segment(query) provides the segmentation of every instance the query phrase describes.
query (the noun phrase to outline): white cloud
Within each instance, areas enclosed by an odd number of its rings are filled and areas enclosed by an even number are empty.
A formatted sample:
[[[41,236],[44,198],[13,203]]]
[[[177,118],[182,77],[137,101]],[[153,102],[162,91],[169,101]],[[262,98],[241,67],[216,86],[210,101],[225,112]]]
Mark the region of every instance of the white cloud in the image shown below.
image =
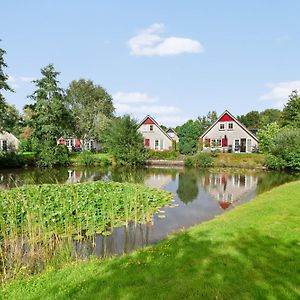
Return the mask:
[[[288,82],[270,83],[266,84],[266,85],[270,90],[270,91],[260,97],[261,100],[274,100],[281,99],[281,101],[286,100],[293,90],[297,90],[300,91],[300,81],[288,81]]]
[[[14,89],[20,88],[19,87],[21,83],[29,83],[36,78],[25,76],[15,77],[13,76],[9,76],[8,80],[7,80],[10,86]]]
[[[166,30],[164,24],[154,24],[146,29],[140,31],[137,35],[133,37],[128,41],[128,45],[130,49],[130,54],[137,56],[150,56],[159,55],[157,56],[175,55],[185,53],[199,53],[205,51],[202,45],[199,41],[187,38],[179,37],[168,37],[164,38],[158,35]]]
[[[114,94],[113,93],[113,98],[116,102],[121,103],[153,103],[157,101],[157,97],[151,97],[146,94],[147,93],[133,92],[123,92],[121,91]]]

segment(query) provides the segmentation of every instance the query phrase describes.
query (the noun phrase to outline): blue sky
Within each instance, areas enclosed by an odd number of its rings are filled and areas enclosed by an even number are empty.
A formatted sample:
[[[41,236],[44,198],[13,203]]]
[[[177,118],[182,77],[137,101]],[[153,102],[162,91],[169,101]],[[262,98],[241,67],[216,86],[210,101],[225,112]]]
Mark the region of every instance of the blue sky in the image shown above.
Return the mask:
[[[152,115],[161,123],[172,126],[180,124],[186,120],[205,114],[210,110],[215,110],[219,113],[228,108],[234,115],[246,113],[251,110],[261,110],[271,107],[282,107],[292,89],[300,89],[300,1],[281,0],[273,1],[262,0],[242,1],[167,1],[113,1],[47,1],[16,1],[12,0],[1,3],[0,33],[1,45],[7,52],[5,59],[10,67],[6,70],[10,77],[10,83],[15,89],[15,94],[6,94],[6,99],[20,109],[31,100],[26,98],[34,89],[31,79],[40,77],[40,68],[52,62],[60,73],[61,86],[66,87],[71,80],[82,78],[90,79],[104,87],[113,95],[118,114],[131,113],[140,120],[146,114]]]

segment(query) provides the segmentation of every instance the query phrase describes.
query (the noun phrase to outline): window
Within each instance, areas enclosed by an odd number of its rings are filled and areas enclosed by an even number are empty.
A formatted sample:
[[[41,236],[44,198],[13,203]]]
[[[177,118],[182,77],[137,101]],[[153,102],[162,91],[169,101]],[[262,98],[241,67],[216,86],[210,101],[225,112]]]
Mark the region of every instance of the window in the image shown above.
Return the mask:
[[[153,132],[153,125],[151,125],[149,127],[151,132],[152,130]]]
[[[216,145],[217,147],[221,147],[221,139],[217,139],[216,141]]]
[[[160,140],[160,150],[163,150],[163,140]]]
[[[228,130],[233,130],[233,123],[231,122],[229,123],[228,124]]]
[[[247,139],[247,152],[252,152],[251,143],[251,139]]]
[[[3,140],[2,143],[2,149],[3,151],[7,151],[7,140]]]
[[[159,140],[155,140],[155,150],[159,150]]]
[[[239,152],[240,150],[240,143],[238,139],[237,138],[234,142],[234,150],[235,152]]]
[[[225,124],[223,123],[219,123],[219,129],[221,130],[225,130]]]

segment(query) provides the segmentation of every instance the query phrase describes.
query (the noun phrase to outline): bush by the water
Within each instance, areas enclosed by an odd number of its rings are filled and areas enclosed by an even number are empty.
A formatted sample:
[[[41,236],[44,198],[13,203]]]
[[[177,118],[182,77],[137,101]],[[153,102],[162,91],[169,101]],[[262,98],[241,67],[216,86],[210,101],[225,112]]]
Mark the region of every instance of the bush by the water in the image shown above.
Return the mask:
[[[149,150],[149,158],[152,159],[159,159],[172,160],[176,159],[179,155],[179,153],[178,152],[173,150],[171,152],[170,150],[160,151]]]
[[[268,167],[274,169],[283,169],[300,170],[300,129],[283,128],[274,138],[271,143],[268,151],[267,162]]]
[[[47,185],[25,186],[0,192],[0,241],[0,257],[2,261],[1,277],[10,277],[20,269],[26,272],[36,271],[36,267],[44,265],[53,258],[60,255],[65,246],[71,247],[71,252],[63,253],[69,260],[72,256],[72,242],[74,238],[79,239],[86,237],[93,237],[95,233],[108,234],[114,227],[126,224],[130,221],[141,222],[150,221],[154,212],[160,207],[168,203],[171,198],[171,194],[165,191],[151,188],[140,185],[119,183],[109,183],[100,181],[96,182],[70,185]],[[27,248],[25,252],[20,250]]]
[[[18,168],[26,166],[34,166],[35,162],[35,157],[33,153],[25,153],[5,152],[0,152],[0,168]]]
[[[213,166],[213,161],[212,154],[210,153],[205,152],[201,152],[191,157],[187,157],[185,160],[185,166],[190,167],[195,167],[204,168]]]

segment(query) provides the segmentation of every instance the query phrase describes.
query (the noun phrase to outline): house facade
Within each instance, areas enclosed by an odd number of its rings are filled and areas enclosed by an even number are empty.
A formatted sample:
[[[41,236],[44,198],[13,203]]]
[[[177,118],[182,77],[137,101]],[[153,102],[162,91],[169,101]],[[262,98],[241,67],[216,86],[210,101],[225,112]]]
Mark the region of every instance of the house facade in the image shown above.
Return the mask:
[[[173,143],[177,141],[178,137],[177,136],[173,138],[165,131],[164,131],[154,119],[148,115],[142,121],[139,125],[138,130],[143,136],[144,138],[144,144],[145,148],[151,149],[157,151],[173,150]]]
[[[66,145],[68,149],[71,152],[76,151],[87,150],[92,151],[97,151],[101,150],[101,148],[100,144],[96,141],[92,139],[86,141],[84,145],[84,143],[83,140],[78,139],[75,137],[62,137],[57,140],[57,144]]]
[[[0,151],[14,151],[18,150],[19,145],[19,141],[13,134],[3,131],[1,132],[0,133]]]
[[[200,138],[200,142],[203,142],[203,150],[218,150],[223,152],[246,153],[250,153],[255,152],[258,147],[258,141],[257,137],[234,117],[230,112],[226,110],[217,120]]]

